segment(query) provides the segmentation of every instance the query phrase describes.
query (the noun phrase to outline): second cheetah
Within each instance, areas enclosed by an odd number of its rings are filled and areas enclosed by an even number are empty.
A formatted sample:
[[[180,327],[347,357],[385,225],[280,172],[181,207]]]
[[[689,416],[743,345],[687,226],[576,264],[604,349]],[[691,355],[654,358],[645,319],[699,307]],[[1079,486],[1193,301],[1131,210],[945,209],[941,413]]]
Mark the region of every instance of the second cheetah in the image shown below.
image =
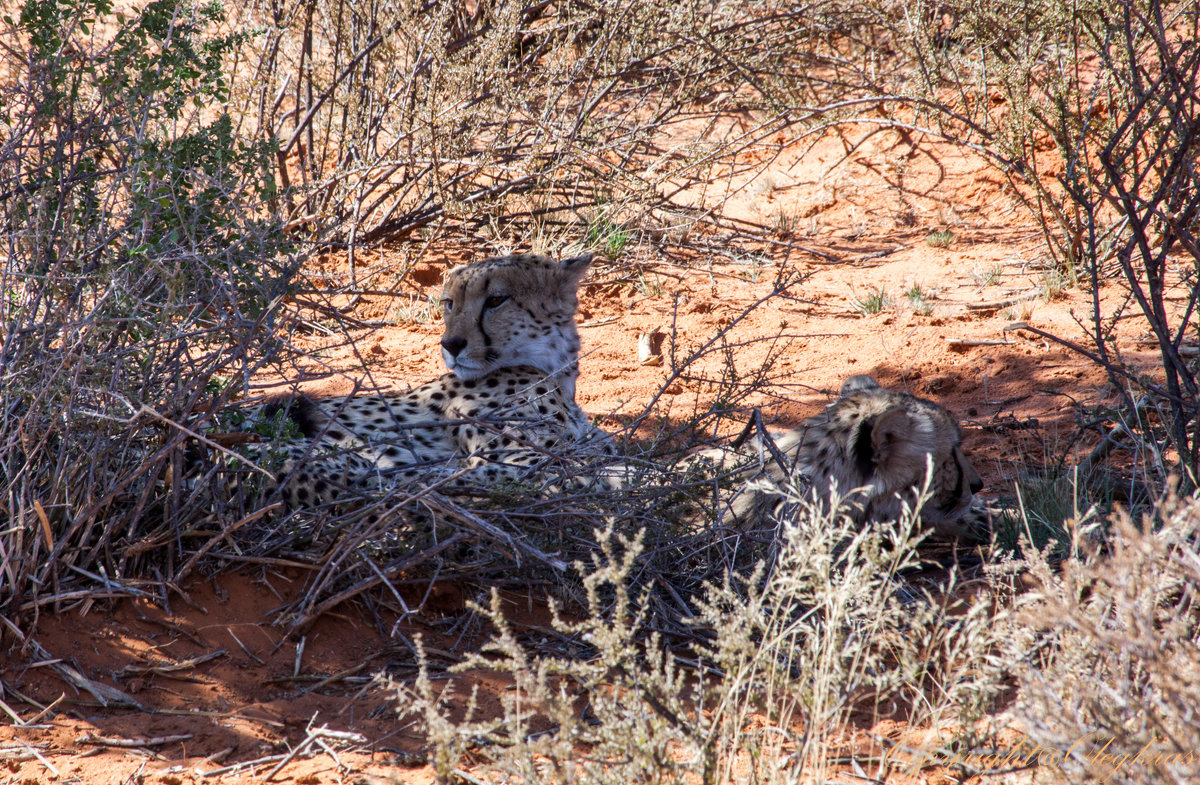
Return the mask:
[[[741,483],[728,499],[727,517],[739,524],[777,519],[793,488],[822,504],[837,493],[848,502],[848,514],[860,524],[900,519],[906,506],[912,510],[928,478],[928,498],[920,512],[921,522],[942,537],[952,539],[985,539],[990,528],[990,512],[976,495],[984,484],[962,450],[960,425],[948,411],[931,401],[880,387],[871,376],[860,375],[847,378],[836,401],[798,428],[773,438],[770,446],[758,440],[739,451],[716,449],[702,451],[699,456],[732,473]]]

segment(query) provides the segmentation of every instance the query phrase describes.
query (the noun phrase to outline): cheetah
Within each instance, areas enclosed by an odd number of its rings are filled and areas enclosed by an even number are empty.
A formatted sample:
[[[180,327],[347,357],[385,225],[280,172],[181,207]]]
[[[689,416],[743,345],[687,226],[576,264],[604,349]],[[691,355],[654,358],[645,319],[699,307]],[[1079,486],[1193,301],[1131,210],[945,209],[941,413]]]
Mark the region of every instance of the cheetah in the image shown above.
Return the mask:
[[[872,376],[858,375],[847,378],[836,401],[797,429],[772,438],[770,446],[757,439],[741,451],[705,450],[700,455],[740,480],[748,477],[727,500],[726,516],[737,524],[775,520],[786,502],[788,486],[806,488],[814,501],[823,502],[836,492],[849,502],[847,513],[859,524],[897,520],[906,506],[912,509],[932,467],[929,496],[920,513],[921,522],[940,538],[969,540],[986,538],[990,528],[990,512],[976,495],[983,487],[982,480],[965,456],[961,446],[961,427],[948,411],[931,401],[881,387]]]
[[[419,482],[445,489],[477,489],[506,483],[545,484],[546,469],[557,464],[569,475],[575,458],[611,453],[607,435],[593,426],[574,400],[580,345],[576,324],[577,289],[591,262],[591,253],[558,262],[540,255],[524,254],[490,258],[451,270],[445,277],[441,301],[445,325],[440,347],[450,373],[406,392],[312,400],[302,396],[264,411],[269,416],[282,409],[304,437],[282,445],[258,445],[258,456],[277,467],[283,500],[292,509],[314,507],[356,494],[373,494]]]

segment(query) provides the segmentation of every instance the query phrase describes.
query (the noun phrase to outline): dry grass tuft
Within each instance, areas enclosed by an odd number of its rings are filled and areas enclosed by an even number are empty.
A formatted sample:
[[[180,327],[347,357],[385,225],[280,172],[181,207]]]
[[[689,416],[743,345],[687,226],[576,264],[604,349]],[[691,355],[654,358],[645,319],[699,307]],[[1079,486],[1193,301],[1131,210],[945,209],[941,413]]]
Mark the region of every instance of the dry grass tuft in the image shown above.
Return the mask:
[[[800,776],[829,777],[852,762],[879,778],[886,775],[879,744],[846,737],[846,727],[864,727],[861,718],[909,714],[916,721],[931,719],[924,702],[990,706],[1001,685],[985,603],[975,603],[949,623],[935,595],[916,589],[900,576],[918,565],[911,516],[893,528],[859,529],[846,519],[799,502],[781,532],[777,554],[751,571],[705,585],[685,637],[664,632],[650,597],[656,587],[641,583],[647,533],[629,538],[606,528],[595,533],[600,551],[576,566],[587,597],[579,622],[556,613],[554,644],[533,647],[506,622],[495,592],[490,607],[479,609],[497,629],[491,644],[450,672],[485,668],[511,679],[502,717],[483,720],[453,682],[435,685],[425,669],[411,682],[393,684],[400,715],[415,719],[428,735],[431,759],[444,781],[462,773],[468,750],[477,770],[522,781],[591,782],[793,782]]]
[[[1157,505],[1153,515],[1136,524],[1127,514],[1115,515],[1111,539],[1105,548],[1083,548],[1084,555],[1055,567],[1034,556],[1030,566],[1037,583],[1020,623],[1040,634],[1040,646],[1021,668],[1018,713],[1033,740],[1065,754],[1061,765],[1066,776],[1116,783],[1188,783],[1200,777],[1200,731],[1194,716],[1200,693],[1200,499],[1169,498]]]

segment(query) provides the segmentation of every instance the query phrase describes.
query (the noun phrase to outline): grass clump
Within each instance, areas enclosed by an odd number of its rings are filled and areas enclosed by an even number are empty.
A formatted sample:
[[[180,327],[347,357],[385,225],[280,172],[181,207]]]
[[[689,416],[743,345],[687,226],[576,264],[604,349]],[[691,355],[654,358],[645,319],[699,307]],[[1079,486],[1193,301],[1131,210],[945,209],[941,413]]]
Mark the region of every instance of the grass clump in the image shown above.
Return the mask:
[[[627,246],[631,238],[630,232],[626,229],[605,219],[601,219],[589,227],[584,243],[585,247],[597,249],[609,260],[615,260],[620,256]]]
[[[1057,267],[1051,267],[1043,270],[1039,280],[1039,288],[1042,299],[1050,301],[1063,297],[1076,283],[1074,278],[1069,272]]]
[[[851,302],[853,309],[857,312],[864,315],[874,315],[894,307],[895,303],[883,287],[872,289],[864,298],[852,297]]]
[[[971,277],[977,286],[981,288],[997,285],[1000,281],[1003,273],[1003,266],[999,264],[982,270],[977,268],[972,270]]]
[[[682,648],[653,630],[649,584],[639,584],[645,536],[621,536],[610,529],[595,533],[601,549],[589,562],[575,565],[587,595],[581,621],[568,621],[556,610],[553,626],[559,644],[534,653],[505,618],[497,593],[481,612],[497,629],[488,647],[450,672],[487,668],[513,685],[501,696],[503,716],[483,717],[474,696],[435,686],[425,668],[411,684],[394,684],[396,705],[403,718],[415,720],[431,739],[431,760],[445,781],[464,775],[510,777],[520,781],[593,782],[794,782],[798,776],[829,777],[846,757],[860,760],[865,769],[883,777],[879,751],[847,744],[841,729],[853,713],[896,700],[908,703],[932,687],[944,698],[990,706],[998,687],[996,664],[987,652],[998,639],[985,631],[990,620],[975,607],[947,626],[931,597],[900,592],[901,574],[916,565],[911,517],[894,527],[859,530],[846,518],[797,501],[784,522],[777,556],[752,571],[709,586],[689,623],[694,638]],[[959,651],[932,659],[922,645],[937,645],[960,638]],[[587,655],[569,654],[582,646]]]
[[[955,242],[955,235],[947,228],[942,230],[935,230],[926,235],[925,241],[928,246],[934,248],[947,248]]]
[[[932,313],[933,309],[933,305],[932,301],[934,297],[931,292],[924,290],[919,283],[914,283],[905,293],[904,295],[912,309],[922,315],[928,315]]]

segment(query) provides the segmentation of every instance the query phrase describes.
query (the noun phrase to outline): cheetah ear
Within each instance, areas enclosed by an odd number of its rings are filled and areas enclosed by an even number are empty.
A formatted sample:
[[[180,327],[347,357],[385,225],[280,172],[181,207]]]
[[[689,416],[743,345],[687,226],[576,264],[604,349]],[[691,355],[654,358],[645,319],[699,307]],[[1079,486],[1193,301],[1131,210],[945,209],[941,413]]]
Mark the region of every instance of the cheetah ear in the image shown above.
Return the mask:
[[[862,374],[849,377],[845,380],[841,389],[839,396],[844,398],[853,393],[863,390],[873,390],[880,389],[880,386],[874,378],[868,375]]]
[[[588,252],[581,255],[562,260],[560,264],[563,275],[562,282],[563,288],[573,292],[577,288],[588,269],[593,257],[592,253]]]
[[[885,466],[909,451],[904,449],[911,440],[915,425],[904,407],[893,406],[877,418],[871,429],[871,442],[874,461],[878,466]]]

